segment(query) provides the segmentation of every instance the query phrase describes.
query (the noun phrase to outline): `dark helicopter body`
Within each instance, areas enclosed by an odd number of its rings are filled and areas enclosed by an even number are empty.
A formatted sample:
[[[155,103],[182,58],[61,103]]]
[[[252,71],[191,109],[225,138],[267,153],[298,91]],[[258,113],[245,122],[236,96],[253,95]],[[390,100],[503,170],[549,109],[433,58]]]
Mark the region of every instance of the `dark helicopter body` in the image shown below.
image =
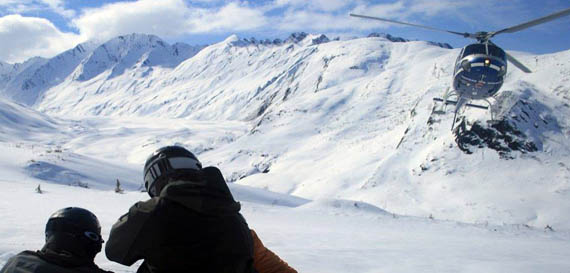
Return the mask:
[[[470,44],[462,49],[456,61],[453,76],[453,88],[459,95],[464,97],[469,100],[475,100],[484,99],[494,95],[499,91],[503,83],[507,68],[506,53],[500,48],[490,44]]]
[[[448,89],[444,94],[443,98],[434,98],[434,101],[443,102],[443,106],[453,103],[456,107],[452,127],[453,128],[458,110],[464,106],[485,109],[489,107],[468,103],[472,100],[483,100],[492,105],[487,99],[493,98],[501,88],[507,71],[507,60],[511,62],[514,66],[526,73],[531,73],[531,70],[521,63],[515,58],[489,40],[498,34],[518,32],[533,26],[545,23],[564,16],[570,15],[570,7],[561,11],[511,27],[496,31],[490,32],[481,31],[476,33],[458,32],[421,25],[408,23],[389,19],[355,14],[350,14],[350,16],[376,20],[432,30],[435,31],[445,32],[477,40],[478,43],[468,45],[463,48],[456,61],[454,68],[453,81],[451,91]],[[441,113],[445,113],[445,111],[440,110],[433,112]],[[452,96],[457,100],[449,100]]]

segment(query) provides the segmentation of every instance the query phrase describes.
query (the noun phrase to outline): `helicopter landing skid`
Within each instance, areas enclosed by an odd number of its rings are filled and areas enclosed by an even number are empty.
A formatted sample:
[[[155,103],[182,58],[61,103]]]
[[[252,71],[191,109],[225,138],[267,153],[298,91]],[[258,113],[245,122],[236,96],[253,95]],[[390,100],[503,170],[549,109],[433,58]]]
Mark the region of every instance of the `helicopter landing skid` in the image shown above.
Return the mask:
[[[434,101],[443,102],[444,102],[445,105],[451,104],[453,105],[457,105],[457,101],[451,100],[446,100],[439,98],[433,98]],[[490,108],[487,106],[477,105],[475,104],[467,103],[463,106],[476,108],[480,109],[487,110]],[[445,113],[445,111],[442,112]]]
[[[433,98],[433,100],[439,102],[443,102],[443,104],[438,108],[434,108],[434,109],[433,113],[438,114],[445,114],[446,112],[446,106],[449,104],[457,105],[457,101],[455,100],[449,100],[450,96],[451,97],[459,98],[458,94],[454,91],[449,92],[450,88],[448,87],[445,92],[443,96],[443,98]]]
[[[454,91],[449,92],[448,88],[444,94],[443,98],[433,98],[434,101],[443,103],[439,109],[434,109],[433,113],[438,114],[446,114],[446,106],[452,104],[450,105],[455,105],[454,115],[451,130],[453,131],[456,120],[457,114],[461,109],[463,107],[469,107],[487,110],[493,105],[486,99],[484,99],[488,104],[490,106],[486,106],[469,103],[464,98],[460,96]],[[450,100],[449,97],[455,97],[457,100]],[[491,112],[491,120],[494,121],[494,116]]]

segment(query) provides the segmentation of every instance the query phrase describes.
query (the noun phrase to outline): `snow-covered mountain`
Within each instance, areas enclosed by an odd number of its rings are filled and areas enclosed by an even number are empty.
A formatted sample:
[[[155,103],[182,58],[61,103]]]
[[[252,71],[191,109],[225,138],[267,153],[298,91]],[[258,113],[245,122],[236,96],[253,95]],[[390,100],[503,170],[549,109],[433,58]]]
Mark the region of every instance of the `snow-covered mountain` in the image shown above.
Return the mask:
[[[121,120],[138,120],[135,127],[100,129],[89,129],[59,144],[97,158],[104,157],[140,165],[148,153],[161,146],[175,143],[185,145],[198,154],[201,160],[220,167],[229,181],[311,199],[334,198],[363,201],[397,214],[424,216],[476,223],[505,223],[570,228],[570,217],[566,213],[570,207],[570,106],[570,51],[536,56],[519,52],[512,53],[534,71],[526,75],[512,67],[494,106],[495,122],[490,122],[490,112],[468,109],[461,115],[456,132],[450,132],[452,113],[450,108],[447,115],[435,114],[432,98],[441,95],[451,83],[453,63],[460,49],[450,49],[444,44],[407,40],[385,35],[349,40],[330,40],[326,36],[299,33],[283,40],[261,41],[230,36],[225,41],[204,48],[179,45],[169,46],[155,36],[135,35],[119,37],[84,52],[84,58],[59,81],[45,81],[32,101],[33,93],[21,101],[47,114],[63,117]],[[17,100],[22,97],[17,89],[4,89],[4,93]],[[118,145],[113,156],[96,148]],[[31,76],[30,81],[43,83]]]
[[[48,60],[40,57],[34,57],[22,63],[12,64],[3,64],[0,70],[0,88],[0,95],[21,102],[26,101],[26,97],[37,97],[37,92],[29,90],[30,85],[24,88],[26,82],[32,82],[30,79],[38,80],[34,76],[35,72],[43,66]]]
[[[131,34],[126,36],[121,36],[106,42],[98,47],[77,67],[71,80],[84,82],[93,78],[108,70],[112,72],[108,75],[108,79],[121,75],[128,69],[141,68],[146,68],[151,71],[153,66],[159,66],[172,68],[177,66],[180,62],[196,54],[202,47],[193,47],[185,44],[179,43],[170,46],[159,38],[155,36],[151,35]]]
[[[132,34],[112,39],[104,43],[90,42],[83,43],[48,60],[40,58],[33,58],[21,64],[0,64],[0,94],[21,103],[28,105],[35,105],[47,89],[64,84],[68,77],[73,81],[87,81],[107,70],[111,71],[110,78],[123,73],[127,68],[132,69],[135,64],[152,70],[151,66],[174,67],[182,61],[196,54],[203,46],[192,46],[181,43],[170,45],[154,35]]]

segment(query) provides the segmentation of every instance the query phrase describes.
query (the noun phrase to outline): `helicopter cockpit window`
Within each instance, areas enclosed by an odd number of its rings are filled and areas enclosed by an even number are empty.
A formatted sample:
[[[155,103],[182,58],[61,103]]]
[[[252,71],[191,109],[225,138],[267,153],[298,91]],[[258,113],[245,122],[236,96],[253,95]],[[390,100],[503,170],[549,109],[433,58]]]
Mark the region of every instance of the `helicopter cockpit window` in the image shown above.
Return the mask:
[[[491,45],[488,46],[489,54],[489,55],[494,56],[499,58],[504,59],[506,58],[505,53],[503,50],[495,46]]]
[[[486,49],[484,44],[472,44],[465,47],[463,55],[464,56],[475,54],[486,54]]]

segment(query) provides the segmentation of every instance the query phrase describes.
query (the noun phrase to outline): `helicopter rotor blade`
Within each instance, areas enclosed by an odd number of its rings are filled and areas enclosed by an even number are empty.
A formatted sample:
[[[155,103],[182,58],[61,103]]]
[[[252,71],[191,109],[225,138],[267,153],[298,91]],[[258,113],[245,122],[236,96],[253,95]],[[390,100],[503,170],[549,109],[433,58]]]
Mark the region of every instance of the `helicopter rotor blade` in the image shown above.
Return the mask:
[[[532,71],[527,67],[511,55],[505,51],[505,54],[508,60],[509,61],[518,68],[522,71],[526,73],[532,73]],[[495,46],[499,47],[499,46],[489,40],[487,42]]]
[[[377,20],[387,22],[406,25],[416,27],[422,28],[430,30],[435,31],[445,32],[462,36],[468,38],[477,38],[473,35],[475,34],[467,33],[463,33],[452,31],[441,29],[436,28],[428,26],[420,25],[403,22],[387,19],[382,18],[363,15],[353,14],[351,12],[350,16],[355,17]]]
[[[514,65],[521,70],[526,73],[532,73],[532,71],[515,58],[511,55],[506,52],[505,52],[507,59]]]
[[[490,34],[489,38],[490,38],[498,34],[505,33],[512,33],[526,29],[531,27],[537,25],[551,21],[564,16],[570,15],[570,8],[567,8],[567,9],[548,15],[540,18],[523,23],[518,25],[507,28],[497,31],[489,33]]]

